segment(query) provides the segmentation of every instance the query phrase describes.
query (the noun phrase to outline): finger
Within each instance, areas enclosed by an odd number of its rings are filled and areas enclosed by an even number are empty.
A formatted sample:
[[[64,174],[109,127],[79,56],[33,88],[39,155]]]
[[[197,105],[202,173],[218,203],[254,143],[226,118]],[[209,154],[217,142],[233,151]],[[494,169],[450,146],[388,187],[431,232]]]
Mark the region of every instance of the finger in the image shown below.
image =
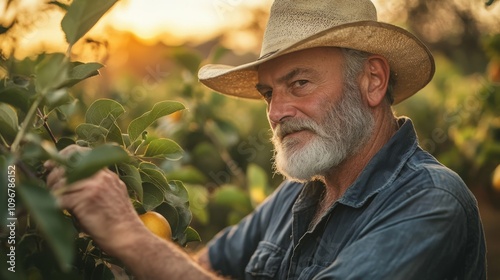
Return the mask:
[[[102,173],[103,172],[109,176],[110,176],[110,180],[114,183],[118,184],[120,187],[121,188],[126,190],[127,188],[125,183],[120,179],[118,175],[109,169],[107,168],[102,169]]]
[[[65,169],[62,167],[55,167],[49,174],[46,179],[47,185],[50,188],[60,181],[64,179],[65,173]]]
[[[56,166],[56,162],[52,160],[48,160],[44,162],[43,166],[46,170],[50,171],[51,170]]]
[[[59,202],[62,207],[74,207],[74,205],[68,197],[74,197],[75,194],[80,197],[80,201],[84,200],[83,196],[96,195],[97,193],[102,194],[107,193],[107,195],[115,196],[120,193],[123,197],[128,198],[127,188],[124,182],[120,180],[118,176],[113,172],[106,168],[97,172],[97,173],[88,178],[75,182],[67,186],[64,178],[57,182],[52,187],[52,194],[58,198]],[[111,189],[117,189],[114,191]],[[118,193],[115,191],[118,190]]]
[[[73,215],[72,210],[75,205],[75,199],[79,197],[80,199],[84,199],[84,197],[85,193],[83,192],[81,188],[80,189],[76,189],[68,186],[69,185],[64,185],[52,191],[51,192],[56,201],[56,203],[60,209],[64,209],[66,210]]]
[[[66,183],[66,179],[64,178],[58,181],[54,184],[50,186],[51,193],[52,192],[60,192],[60,189],[63,189],[68,187]]]
[[[72,183],[68,185],[66,178],[62,178],[56,182],[52,185],[52,189],[58,193],[59,195],[71,193],[78,192],[86,188],[101,188],[105,185],[112,184],[116,181],[118,181],[123,184],[125,184],[121,180],[112,178],[112,176],[116,176],[116,174],[112,172],[108,169],[104,169],[97,172],[92,176]],[[111,178],[106,180],[106,177]],[[53,176],[56,177],[57,175]]]
[[[70,185],[72,186],[66,186],[57,190],[53,192],[57,202],[58,206],[62,209],[66,209],[71,212],[76,206],[78,202],[81,202],[86,199],[86,193],[83,191],[85,187],[81,186],[76,186]]]

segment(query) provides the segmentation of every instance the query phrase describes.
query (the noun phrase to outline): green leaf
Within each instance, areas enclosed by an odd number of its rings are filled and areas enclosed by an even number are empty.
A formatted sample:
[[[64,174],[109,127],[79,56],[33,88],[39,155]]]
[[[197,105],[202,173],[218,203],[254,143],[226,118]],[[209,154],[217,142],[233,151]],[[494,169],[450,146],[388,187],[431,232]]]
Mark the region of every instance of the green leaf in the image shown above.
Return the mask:
[[[28,89],[19,86],[14,84],[11,84],[4,87],[1,85],[4,83],[0,83],[0,102],[6,103],[18,108],[25,112],[29,111],[30,101],[30,97],[31,95]]]
[[[45,105],[47,106],[48,110],[51,110],[62,105],[69,104],[72,102],[73,98],[70,96],[68,91],[64,88],[61,88],[50,92],[50,94],[47,94],[45,98]]]
[[[76,236],[75,230],[70,220],[65,217],[57,205],[54,197],[45,189],[28,183],[24,184],[17,188],[25,204],[30,211],[30,213],[35,219],[39,228],[45,236],[45,240],[48,242],[54,253],[62,270],[70,271],[74,257],[74,245],[73,241]]]
[[[137,201],[139,200],[132,199],[132,203],[134,208],[139,215],[142,214],[146,213],[146,211],[142,203],[143,202]],[[141,188],[142,190],[142,185]]]
[[[234,209],[240,212],[246,213],[252,210],[251,202],[248,196],[245,192],[238,188],[232,185],[223,185],[216,190],[213,196],[212,201],[217,205],[225,206],[229,208]]]
[[[31,133],[27,133],[24,141],[23,148],[21,151],[21,159],[28,162],[30,161],[37,160],[44,161],[48,159],[51,159],[57,162],[64,162],[63,157],[59,153],[52,141],[42,139],[38,135]]]
[[[214,119],[214,122],[207,122],[207,126],[216,138],[218,142],[223,144],[226,147],[234,145],[239,142],[239,137],[238,128],[232,123],[228,121],[221,119]]]
[[[144,192],[143,199],[143,206],[146,211],[149,211],[154,209],[164,202],[164,195],[161,189],[160,189],[155,185],[151,183],[147,182],[144,182],[142,187],[143,187]]]
[[[109,126],[108,124],[107,130],[108,128],[108,132],[106,136],[106,142],[110,143],[111,142],[117,143],[119,145],[124,146],[124,140],[120,129],[114,120],[112,123],[111,121]],[[108,119],[114,118],[112,116],[108,116]]]
[[[175,142],[169,139],[160,138],[162,139],[155,139],[150,142],[145,152],[144,157],[161,158],[172,160],[177,160],[181,158],[183,153],[183,149]]]
[[[207,178],[200,170],[193,166],[182,166],[181,168],[175,169],[169,172],[168,171],[167,177],[172,180],[178,180],[183,182],[187,184],[203,184],[207,182]]]
[[[163,202],[153,210],[159,213],[167,219],[171,227],[173,234],[177,230],[179,222],[179,215],[175,207],[165,202]]]
[[[68,8],[68,11],[61,21],[61,25],[66,37],[67,42],[71,45],[75,44],[78,40],[86,34],[98,21],[118,0],[74,0]]]
[[[60,137],[62,138],[59,138],[56,144],[56,147],[58,151],[60,151],[70,145],[75,144],[75,141],[73,139],[65,137]]]
[[[250,198],[254,207],[258,205],[263,202],[270,192],[269,187],[267,174],[262,168],[255,164],[249,164],[247,171],[247,183],[249,188]]]
[[[156,186],[163,192],[165,192],[168,186],[168,182],[162,170],[153,164],[144,162],[139,165],[139,170],[141,174],[141,178],[143,182],[148,182],[155,185]]]
[[[179,216],[178,225],[173,231],[173,236],[181,245],[185,245],[185,235],[184,233],[186,228],[190,223],[192,218],[192,214],[189,208],[189,196],[187,191],[182,182],[178,181],[168,181],[168,187],[165,192],[165,200],[167,203],[175,208]]]
[[[21,159],[26,161],[35,160],[40,160],[44,161],[50,158],[54,153],[55,148],[48,146],[47,142],[37,141],[29,141],[23,145],[23,149],[21,150],[22,154]]]
[[[63,122],[67,121],[67,117],[65,113],[59,108],[54,108],[56,113],[56,116],[58,120]],[[74,102],[73,103],[74,105]]]
[[[143,132],[148,127],[161,117],[168,115],[172,113],[186,108],[182,103],[174,101],[163,101],[155,104],[152,110],[145,113],[141,116],[131,121],[129,125],[127,130],[130,138],[130,142],[134,142]]]
[[[91,104],[87,110],[85,117],[85,122],[96,125],[101,125],[108,129],[109,127],[109,122],[107,127],[101,123],[111,115],[115,120],[122,115],[125,111],[124,107],[119,103],[113,100],[109,99],[98,99]]]
[[[8,105],[0,103],[0,134],[4,139],[10,143],[14,140],[18,131],[18,121],[17,114],[14,109],[13,109]]]
[[[178,241],[183,247],[186,243],[185,238],[185,231],[191,222],[192,218],[192,214],[188,207],[187,202],[185,206],[180,207],[176,207],[176,209],[179,215],[179,220],[177,228],[173,231],[173,235],[174,239]]]
[[[207,188],[201,185],[191,185],[185,184],[189,194],[189,200],[190,210],[197,220],[199,222],[203,225],[207,225],[209,221],[209,216],[207,207],[208,203],[208,196],[209,196]]]
[[[76,127],[75,132],[80,140],[84,140],[91,143],[103,143],[106,138],[108,134],[108,130],[100,126],[92,124],[86,123],[82,123]]]
[[[90,177],[96,172],[105,167],[127,161],[129,157],[128,153],[119,146],[108,144],[104,144],[84,153],[81,153],[79,157],[74,157],[72,162],[69,162],[69,167],[67,170],[67,178],[68,184],[84,178]]]
[[[67,79],[60,87],[70,87],[76,84],[81,81],[93,76],[99,75],[98,70],[104,66],[102,64],[93,62],[91,63],[71,62],[71,68],[69,72],[69,75]]]
[[[42,60],[36,65],[35,69],[35,73],[36,77],[35,84],[37,91],[44,95],[48,94],[52,90],[57,88],[66,80],[68,73],[68,63],[67,58],[64,54],[60,53],[55,53],[44,56]]]
[[[167,186],[168,186],[165,193],[165,198],[167,202],[176,207],[184,207],[189,201],[189,195],[185,187],[181,181],[176,181],[172,180],[168,182]]]
[[[127,187],[137,195],[139,201],[142,202],[143,200],[143,192],[141,176],[139,171],[138,168],[132,165],[128,164],[120,164],[119,163],[118,168],[120,171],[120,178],[127,186]]]
[[[186,237],[186,242],[201,241],[201,238],[198,232],[193,228],[189,226],[186,229],[185,233]]]
[[[116,119],[122,115],[125,111],[124,107],[116,101],[109,99],[98,99],[90,105],[86,112],[85,119],[87,123],[92,125],[84,126],[83,125],[81,133],[85,133],[86,137],[92,133],[103,133],[97,137],[92,137],[92,139],[99,139],[102,134],[102,140],[109,142],[114,142],[120,145],[124,145],[124,142],[121,131],[116,122]],[[100,132],[96,130],[95,126],[99,127]],[[85,139],[89,138],[82,138]]]

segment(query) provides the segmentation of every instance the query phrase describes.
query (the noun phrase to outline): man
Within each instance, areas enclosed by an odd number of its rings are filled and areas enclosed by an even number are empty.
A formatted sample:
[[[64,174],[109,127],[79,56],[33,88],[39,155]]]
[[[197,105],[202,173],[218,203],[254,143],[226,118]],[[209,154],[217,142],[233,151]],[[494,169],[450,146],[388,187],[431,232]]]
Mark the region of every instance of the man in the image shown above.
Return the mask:
[[[268,103],[268,117],[273,133],[276,167],[287,179],[263,204],[237,225],[224,230],[210,242],[196,263],[174,245],[156,238],[142,225],[128,199],[124,184],[110,171],[104,170],[90,178],[76,183],[59,198],[62,206],[75,214],[84,228],[105,251],[121,259],[139,279],[201,279],[222,276],[245,279],[485,279],[485,244],[476,202],[460,178],[419,147],[411,119],[394,117],[391,107],[414,94],[430,81],[434,72],[434,62],[431,54],[419,40],[403,29],[377,21],[375,7],[367,0],[276,0],[272,7],[260,57],[257,61],[240,66],[208,65],[199,70],[200,82],[221,93],[248,98],[262,98]],[[64,185],[63,170],[55,168],[48,178],[48,184],[56,189]]]

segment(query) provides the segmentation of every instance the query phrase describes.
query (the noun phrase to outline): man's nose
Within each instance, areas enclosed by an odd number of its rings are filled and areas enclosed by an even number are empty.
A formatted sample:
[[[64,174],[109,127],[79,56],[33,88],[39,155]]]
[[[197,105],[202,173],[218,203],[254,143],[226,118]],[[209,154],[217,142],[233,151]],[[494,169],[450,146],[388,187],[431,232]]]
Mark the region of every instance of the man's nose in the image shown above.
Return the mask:
[[[288,117],[293,117],[297,111],[293,105],[291,98],[286,95],[286,93],[279,92],[275,91],[268,105],[268,118],[270,123],[273,128],[278,124]]]

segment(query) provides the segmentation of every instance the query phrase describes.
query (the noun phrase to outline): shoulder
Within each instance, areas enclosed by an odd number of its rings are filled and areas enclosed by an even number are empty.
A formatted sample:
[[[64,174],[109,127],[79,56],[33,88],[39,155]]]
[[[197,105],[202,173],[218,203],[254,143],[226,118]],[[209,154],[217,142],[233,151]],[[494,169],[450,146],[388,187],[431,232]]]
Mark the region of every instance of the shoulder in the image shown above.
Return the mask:
[[[396,185],[408,196],[421,196],[427,199],[432,199],[438,208],[445,203],[465,214],[466,218],[477,217],[479,215],[477,207],[477,201],[467,186],[457,173],[442,164],[430,154],[418,147],[413,155],[409,158],[401,172],[399,178],[400,182]]]
[[[420,182],[417,185],[422,188],[432,189],[433,188],[441,190],[455,196],[459,199],[474,199],[467,186],[458,174],[449,168],[440,163],[437,159],[422,149],[418,148],[413,155],[408,161],[406,165],[408,175],[412,181]]]

